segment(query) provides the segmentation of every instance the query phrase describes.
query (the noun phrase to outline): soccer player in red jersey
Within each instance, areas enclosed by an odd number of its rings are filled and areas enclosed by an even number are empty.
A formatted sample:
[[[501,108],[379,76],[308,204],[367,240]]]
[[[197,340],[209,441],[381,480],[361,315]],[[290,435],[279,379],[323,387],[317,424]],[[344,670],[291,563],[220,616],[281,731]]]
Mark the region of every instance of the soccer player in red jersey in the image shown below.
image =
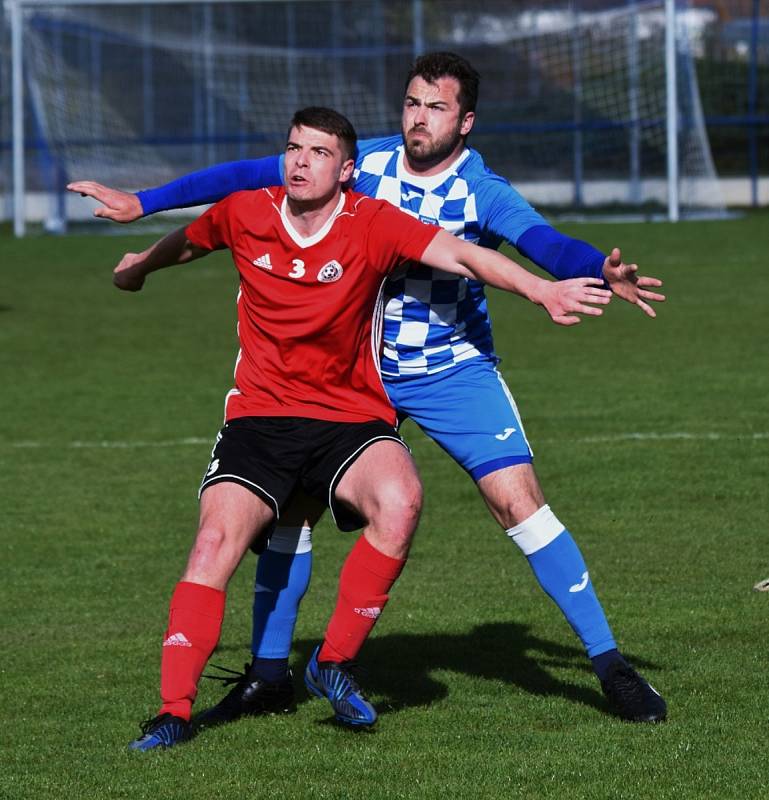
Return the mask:
[[[573,312],[598,315],[611,296],[593,277],[557,282],[543,281],[495,251],[474,246],[434,226],[425,225],[385,202],[342,189],[352,174],[356,135],[349,121],[331,109],[311,108],[297,112],[291,123],[285,157],[285,187],[231,194],[186,228],[176,230],[140,254],[126,254],[114,270],[114,283],[123,290],[138,291],[151,271],[196,259],[215,249],[230,248],[239,275],[238,326],[240,345],[233,388],[227,395],[225,420],[201,486],[199,529],[183,575],[173,593],[161,661],[161,707],[157,716],[142,725],[142,735],[130,745],[136,751],[173,746],[191,737],[190,712],[201,673],[220,636],[227,584],[247,549],[276,519],[297,488],[327,504],[341,530],[364,529],[341,570],[338,600],[321,645],[314,653],[308,669],[308,688],[331,702],[338,720],[351,726],[369,727],[377,716],[344,665],[357,654],[387,602],[389,591],[404,566],[421,507],[421,486],[413,460],[395,429],[396,418],[379,376],[383,281],[411,261],[487,282],[541,304],[560,325],[579,321]]]

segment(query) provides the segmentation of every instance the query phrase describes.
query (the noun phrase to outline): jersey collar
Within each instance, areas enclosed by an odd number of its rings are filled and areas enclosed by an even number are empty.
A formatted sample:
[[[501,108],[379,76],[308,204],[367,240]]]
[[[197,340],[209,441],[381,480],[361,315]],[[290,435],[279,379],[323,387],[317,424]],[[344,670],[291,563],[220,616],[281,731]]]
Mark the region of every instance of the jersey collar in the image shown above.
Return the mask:
[[[428,191],[436,188],[441,185],[450,177],[457,172],[458,168],[470,154],[469,148],[465,148],[454,161],[443,171],[435,175],[425,177],[413,174],[407,171],[404,163],[405,157],[405,148],[403,144],[398,147],[398,155],[396,165],[396,175],[399,180]]]
[[[314,234],[308,237],[302,236],[295,228],[286,215],[287,196],[284,195],[280,208],[280,216],[284,229],[293,241],[300,247],[304,249],[313,246],[323,239],[329,232],[335,220],[339,215],[344,207],[346,198],[345,192],[343,191],[336,207],[322,227]]]

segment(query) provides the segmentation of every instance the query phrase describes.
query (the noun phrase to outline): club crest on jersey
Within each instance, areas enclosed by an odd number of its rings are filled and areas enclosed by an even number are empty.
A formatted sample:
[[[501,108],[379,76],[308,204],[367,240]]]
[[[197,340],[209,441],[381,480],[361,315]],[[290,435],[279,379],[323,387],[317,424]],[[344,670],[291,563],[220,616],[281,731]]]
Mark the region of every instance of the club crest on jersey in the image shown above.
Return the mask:
[[[332,260],[323,266],[316,277],[319,282],[328,283],[335,282],[341,278],[343,273],[343,268],[336,260]]]

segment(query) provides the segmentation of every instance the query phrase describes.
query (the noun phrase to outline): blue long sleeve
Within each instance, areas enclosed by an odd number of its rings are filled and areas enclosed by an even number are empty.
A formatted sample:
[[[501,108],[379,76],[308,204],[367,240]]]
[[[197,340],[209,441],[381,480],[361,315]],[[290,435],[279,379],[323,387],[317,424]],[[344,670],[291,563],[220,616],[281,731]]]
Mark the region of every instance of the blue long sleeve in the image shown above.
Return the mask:
[[[605,257],[602,253],[587,243],[567,236],[552,228],[547,222],[507,181],[484,168],[484,172],[476,187],[478,217],[487,239],[480,242],[492,247],[497,246],[500,240],[505,240],[517,248],[519,252],[558,279],[566,279],[576,277],[591,277],[602,278],[602,269]]]
[[[264,158],[223,163],[192,173],[159,187],[136,192],[145,216],[164,210],[213,203],[239,190],[256,189],[282,184],[282,156],[269,156]]]
[[[605,255],[588,243],[567,236],[547,225],[538,225],[528,229],[521,235],[516,243],[516,247],[523,255],[558,279],[567,279],[577,277],[590,277],[603,278],[602,271]]]

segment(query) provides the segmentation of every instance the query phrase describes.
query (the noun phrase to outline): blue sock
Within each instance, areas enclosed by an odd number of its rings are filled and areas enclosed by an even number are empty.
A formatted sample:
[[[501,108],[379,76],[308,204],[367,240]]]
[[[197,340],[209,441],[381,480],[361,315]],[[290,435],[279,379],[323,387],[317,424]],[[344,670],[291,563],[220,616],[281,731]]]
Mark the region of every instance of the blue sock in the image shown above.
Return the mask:
[[[595,593],[587,568],[579,549],[570,534],[557,519],[548,506],[544,506],[533,515],[507,533],[523,550],[541,587],[555,602],[583,644],[588,655],[591,659],[616,648],[616,644],[604,613]]]
[[[305,552],[283,552],[273,548],[274,535],[267,550],[258,558],[253,608],[252,651],[255,660],[250,673],[274,683],[287,675],[288,662],[299,606],[310,582],[312,563],[312,551],[308,547]],[[304,529],[308,538],[310,529]]]

